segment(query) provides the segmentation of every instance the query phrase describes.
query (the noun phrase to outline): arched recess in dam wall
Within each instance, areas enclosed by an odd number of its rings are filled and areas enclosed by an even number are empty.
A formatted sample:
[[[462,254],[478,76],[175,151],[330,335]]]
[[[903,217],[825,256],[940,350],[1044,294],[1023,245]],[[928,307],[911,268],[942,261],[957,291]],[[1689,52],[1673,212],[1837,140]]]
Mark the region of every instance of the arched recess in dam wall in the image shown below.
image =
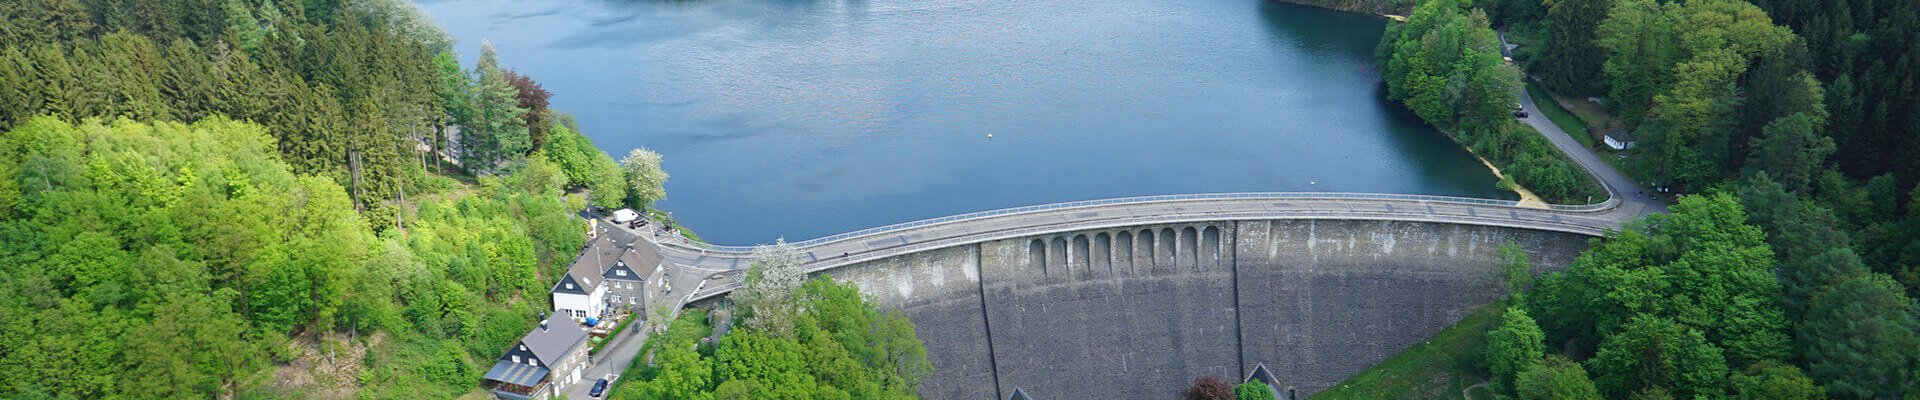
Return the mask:
[[[1041,399],[1172,399],[1196,377],[1212,374],[1236,380],[1257,363],[1267,364],[1284,384],[1306,396],[1329,387],[1433,335],[1478,307],[1504,297],[1504,282],[1496,248],[1509,241],[1520,245],[1532,258],[1537,271],[1563,268],[1587,245],[1588,237],[1576,234],[1459,224],[1349,220],[1263,220],[1198,222],[1069,232],[950,247],[837,268],[826,273],[851,281],[882,304],[902,308],[914,322],[937,372],[923,383],[922,394],[929,399],[1001,399],[1016,386]]]

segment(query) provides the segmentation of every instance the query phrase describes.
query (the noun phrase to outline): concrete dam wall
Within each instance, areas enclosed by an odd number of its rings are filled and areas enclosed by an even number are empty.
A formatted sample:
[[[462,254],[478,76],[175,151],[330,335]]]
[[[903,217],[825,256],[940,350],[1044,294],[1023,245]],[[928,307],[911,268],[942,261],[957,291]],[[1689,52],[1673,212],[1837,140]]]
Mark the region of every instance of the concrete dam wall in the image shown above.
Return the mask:
[[[1295,389],[1302,398],[1335,384],[1427,338],[1480,306],[1504,297],[1504,280],[1496,248],[1510,241],[1523,247],[1539,270],[1564,268],[1587,245],[1588,237],[1574,234],[1472,225],[1360,220],[1256,220],[1202,222],[1079,231],[955,246],[836,268],[825,273],[854,282],[882,304],[901,307],[915,324],[937,372],[923,384],[922,394],[929,399],[1002,399],[1016,387],[1039,399],[1172,399],[1196,377],[1212,374],[1236,381],[1258,363],[1269,366],[1286,389]]]

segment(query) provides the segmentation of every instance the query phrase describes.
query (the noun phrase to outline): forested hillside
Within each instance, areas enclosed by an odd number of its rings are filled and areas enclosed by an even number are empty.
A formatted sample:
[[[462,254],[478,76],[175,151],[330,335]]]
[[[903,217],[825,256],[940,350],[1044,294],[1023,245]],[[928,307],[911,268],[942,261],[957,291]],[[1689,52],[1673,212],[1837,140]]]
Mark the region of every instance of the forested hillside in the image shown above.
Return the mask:
[[[33,0],[0,2],[0,186],[0,347],[0,398],[448,398],[475,391],[483,369],[548,309],[546,287],[584,242],[585,224],[571,214],[591,202],[608,207],[657,201],[662,174],[657,155],[622,168],[545,105],[550,94],[528,77],[504,69],[488,45],[473,70],[458,65],[445,35],[404,0]]]
[[[1637,398],[1898,399],[1920,396],[1920,227],[1920,136],[1915,71],[1920,71],[1920,1],[1737,0],[1563,0],[1546,2],[1493,0],[1472,4],[1528,45],[1515,52],[1528,73],[1551,90],[1574,97],[1600,97],[1615,126],[1638,141],[1620,160],[1640,179],[1685,193],[1670,215],[1653,216],[1599,242],[1564,272],[1545,275],[1510,308],[1484,353],[1496,389],[1519,398]],[[1422,46],[1461,36],[1458,30],[1431,29]],[[1395,60],[1382,56],[1389,72]]]

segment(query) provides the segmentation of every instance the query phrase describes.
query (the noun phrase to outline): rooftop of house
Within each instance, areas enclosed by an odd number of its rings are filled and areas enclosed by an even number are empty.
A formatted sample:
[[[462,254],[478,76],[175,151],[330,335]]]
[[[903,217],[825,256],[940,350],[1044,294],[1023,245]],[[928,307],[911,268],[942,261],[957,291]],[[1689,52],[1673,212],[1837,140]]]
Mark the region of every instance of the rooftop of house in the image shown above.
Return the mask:
[[[532,353],[543,361],[548,363],[557,362],[587,338],[588,334],[579,324],[563,318],[549,320],[543,327],[536,327],[521,339],[520,343],[525,344]]]
[[[1632,131],[1625,129],[1614,129],[1606,132],[1605,136],[1618,141],[1627,142],[1634,141],[1635,137]]]
[[[601,285],[603,281],[602,277],[609,269],[627,255],[629,248],[650,247],[638,242],[638,237],[629,231],[608,225],[603,221],[595,220],[595,236],[589,240],[585,248],[574,260],[569,267],[566,275],[552,288],[552,292],[567,292],[590,293]],[[644,250],[655,258],[657,264],[658,254],[648,248]]]
[[[537,366],[500,360],[485,375],[485,379],[531,387],[537,385],[549,372],[552,364],[566,357],[570,351],[578,351],[588,336],[587,332],[571,320],[561,319],[557,321],[549,320],[532,330],[517,343],[523,345],[542,362]]]
[[[1278,380],[1269,368],[1262,363],[1258,363],[1255,367],[1242,382],[1260,382],[1267,385],[1276,398],[1280,398],[1281,392]]]
[[[601,275],[603,279],[618,279],[634,281],[643,281],[654,273],[661,265],[663,258],[657,251],[655,247],[646,243],[637,243],[624,251],[613,264],[608,266]]]

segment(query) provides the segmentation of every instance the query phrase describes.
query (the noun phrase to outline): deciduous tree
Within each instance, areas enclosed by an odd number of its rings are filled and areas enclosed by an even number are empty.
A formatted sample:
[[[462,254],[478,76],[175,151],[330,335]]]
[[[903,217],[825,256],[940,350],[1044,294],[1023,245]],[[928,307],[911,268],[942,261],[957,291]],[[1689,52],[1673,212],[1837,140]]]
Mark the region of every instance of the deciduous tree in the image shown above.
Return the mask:
[[[742,285],[731,297],[744,312],[744,318],[748,326],[781,337],[792,337],[797,315],[795,296],[807,276],[801,264],[799,251],[782,240],[773,245],[757,247],[751,256],[751,262],[745,274]]]
[[[625,172],[625,176],[636,205],[645,206],[665,198],[664,185],[669,176],[661,167],[662,158],[659,154],[644,148],[636,148],[629,152],[621,161],[621,165]]]
[[[1542,362],[1534,363],[1523,370],[1515,380],[1515,398],[1522,400],[1598,400],[1603,399],[1584,369],[1579,365],[1559,355],[1548,355]]]
[[[1236,396],[1233,387],[1224,382],[1218,376],[1203,376],[1195,379],[1188,389],[1182,392],[1183,398],[1187,400],[1234,400]]]
[[[1761,136],[1752,145],[1753,151],[1747,167],[1751,170],[1762,170],[1770,172],[1772,177],[1789,191],[1798,192],[1808,188],[1814,176],[1825,167],[1827,157],[1836,150],[1832,140],[1819,134],[1816,120],[1804,113],[1795,113],[1766,125]]]
[[[1520,307],[1511,307],[1502,315],[1502,323],[1494,330],[1488,333],[1484,357],[1487,361],[1492,377],[1492,386],[1497,392],[1508,393],[1513,392],[1516,377],[1531,366],[1540,362],[1545,353],[1544,335],[1533,319]]]
[[[1728,367],[1720,349],[1709,343],[1701,333],[1666,318],[1643,316],[1628,322],[1618,333],[1608,336],[1593,359],[1587,360],[1588,368],[1594,372],[1596,386],[1609,397],[1624,398],[1650,388],[1664,388],[1672,392],[1674,398],[1720,397],[1725,395]]]

